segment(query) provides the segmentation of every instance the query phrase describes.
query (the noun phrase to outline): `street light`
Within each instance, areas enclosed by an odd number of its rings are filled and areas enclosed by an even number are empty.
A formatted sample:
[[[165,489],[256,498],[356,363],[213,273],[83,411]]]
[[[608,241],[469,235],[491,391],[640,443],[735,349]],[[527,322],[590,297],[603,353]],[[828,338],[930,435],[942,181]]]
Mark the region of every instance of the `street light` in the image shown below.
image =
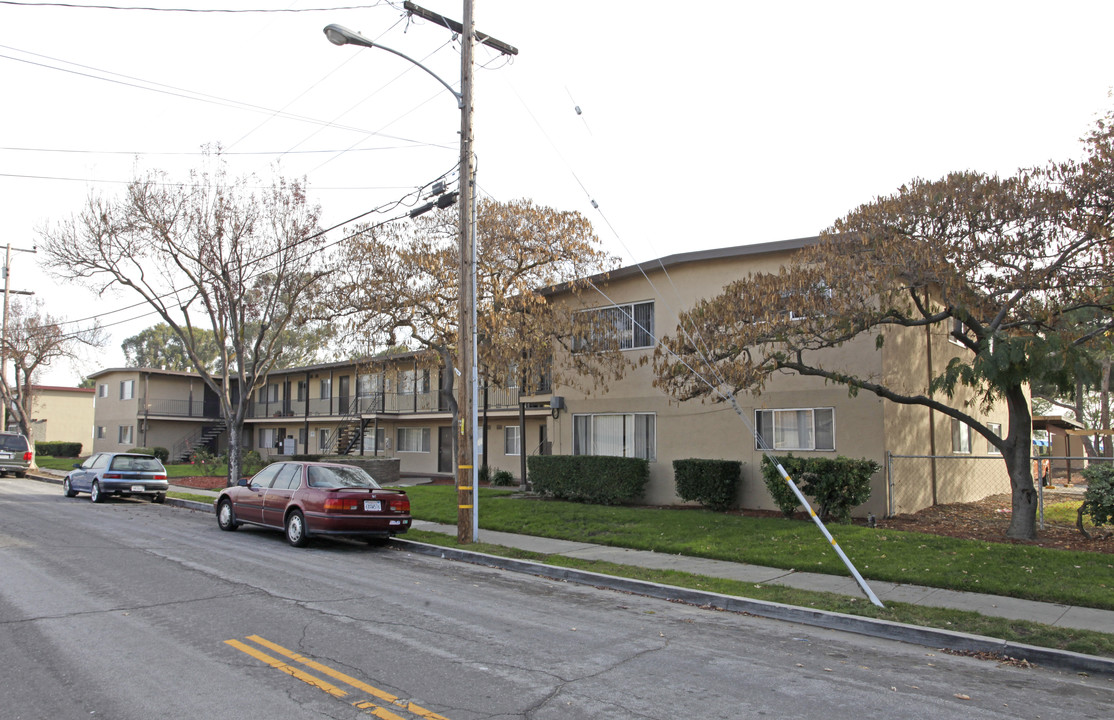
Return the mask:
[[[475,317],[475,229],[472,215],[475,175],[472,151],[472,21],[471,2],[466,2],[463,22],[461,72],[461,91],[457,92],[439,76],[420,62],[396,50],[369,40],[356,32],[335,24],[326,25],[324,32],[329,41],[336,45],[354,45],[385,50],[412,63],[434,78],[455,97],[461,113],[459,207],[460,290],[459,305],[458,358],[459,368],[469,374],[462,381],[458,402],[458,410],[461,422],[457,458],[458,524],[457,541],[463,543],[478,541],[478,487],[477,449],[474,442],[474,430],[476,426],[477,384]]]

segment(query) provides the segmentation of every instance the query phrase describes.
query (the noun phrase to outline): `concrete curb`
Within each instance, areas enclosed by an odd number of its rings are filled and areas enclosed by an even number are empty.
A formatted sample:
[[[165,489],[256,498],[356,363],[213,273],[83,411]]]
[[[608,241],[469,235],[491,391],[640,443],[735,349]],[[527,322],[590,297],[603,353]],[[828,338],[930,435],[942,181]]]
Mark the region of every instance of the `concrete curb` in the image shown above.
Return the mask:
[[[987,652],[1024,660],[1046,667],[1091,674],[1114,674],[1114,658],[1107,658],[1011,642],[995,638],[924,627],[720,594],[560,567],[417,542],[396,537],[390,542],[393,546],[414,553],[624,592],[801,624],[933,647],[968,652]]]

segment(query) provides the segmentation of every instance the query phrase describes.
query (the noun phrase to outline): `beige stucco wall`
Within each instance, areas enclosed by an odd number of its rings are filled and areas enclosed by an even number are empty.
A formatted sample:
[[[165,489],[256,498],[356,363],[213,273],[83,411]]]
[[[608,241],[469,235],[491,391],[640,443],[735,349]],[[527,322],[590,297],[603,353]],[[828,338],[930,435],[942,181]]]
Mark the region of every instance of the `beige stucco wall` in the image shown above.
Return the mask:
[[[32,412],[34,441],[47,441],[78,442],[82,443],[82,455],[91,452],[93,439],[94,403],[94,391],[89,389],[48,387],[39,386],[34,389]]]
[[[139,441],[139,430],[138,423],[142,386],[140,374],[137,370],[109,371],[95,377],[95,406],[93,452],[116,451],[125,451],[136,447]],[[125,400],[120,400],[120,383],[131,380],[135,382],[134,398]],[[132,428],[133,443],[122,443],[118,442],[120,426]],[[96,437],[97,428],[103,428],[104,438]],[[102,397],[100,390],[102,386],[106,386],[106,395]]]
[[[897,405],[865,391],[851,397],[845,387],[787,373],[772,376],[761,395],[740,394],[737,399],[743,413],[741,418],[725,403],[673,400],[654,387],[650,363],[630,370],[622,380],[610,383],[605,392],[582,392],[567,385],[554,388],[554,395],[564,396],[569,410],[551,423],[555,454],[573,453],[573,414],[655,412],[657,459],[651,463],[651,478],[644,499],[652,504],[677,502],[671,461],[691,457],[730,459],[743,461],[743,477],[739,501],[745,508],[774,509],[760,472],[762,453],[755,449],[753,434],[756,409],[834,408],[835,451],[793,452],[796,456],[818,455],[872,458],[883,467],[872,479],[872,497],[855,514],[886,515],[891,500],[887,453],[926,455],[930,452],[930,427],[935,430],[937,454],[951,454],[951,418],[928,410],[920,406]],[[607,282],[598,293],[590,289],[577,298],[567,294],[554,300],[586,308],[654,300],[655,335],[675,335],[679,311],[690,308],[697,299],[713,296],[727,283],[756,271],[777,272],[792,252],[772,252],[680,264],[669,268],[668,276],[660,269]],[[929,369],[925,330],[897,329],[888,332],[880,349],[875,334],[864,335],[839,348],[823,351],[825,368],[843,368],[914,394],[926,393]],[[932,502],[934,482],[937,497],[953,502],[1009,490],[1002,461],[973,459],[986,453],[987,441],[975,434],[971,453],[960,456],[944,471],[895,478],[893,500],[897,513],[921,508]],[[932,372],[939,373],[953,354],[966,351],[948,340],[942,328],[932,330]],[[972,410],[981,421],[999,422],[1008,431],[1003,403],[988,411]],[[651,355],[653,350],[631,350],[626,353],[633,361]],[[952,403],[971,399],[960,392]]]

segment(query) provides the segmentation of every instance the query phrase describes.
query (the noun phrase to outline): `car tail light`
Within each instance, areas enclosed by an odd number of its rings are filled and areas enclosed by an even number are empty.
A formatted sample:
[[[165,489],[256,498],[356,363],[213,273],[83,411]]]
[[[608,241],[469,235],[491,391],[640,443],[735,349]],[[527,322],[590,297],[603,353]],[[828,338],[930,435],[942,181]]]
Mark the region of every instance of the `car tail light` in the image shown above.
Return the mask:
[[[355,501],[343,498],[326,498],[324,502],[324,511],[331,511],[356,510],[358,506]]]
[[[408,498],[405,498],[397,500],[391,500],[389,507],[392,512],[409,513],[410,509],[410,502]]]
[[[120,473],[105,473],[103,477],[106,479],[122,479],[123,475]]]
[[[23,457],[23,461],[27,462],[31,462],[31,461],[33,457],[33,453],[32,451],[28,451],[24,453]]]
[[[156,480],[166,480],[168,476],[164,475],[155,475],[153,479]]]

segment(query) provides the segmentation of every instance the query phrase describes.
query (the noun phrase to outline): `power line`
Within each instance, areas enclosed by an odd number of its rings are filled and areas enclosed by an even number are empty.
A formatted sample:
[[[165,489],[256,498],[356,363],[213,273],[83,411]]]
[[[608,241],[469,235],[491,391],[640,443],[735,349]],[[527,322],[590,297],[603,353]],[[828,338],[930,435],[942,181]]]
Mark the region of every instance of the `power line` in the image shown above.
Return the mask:
[[[386,0],[379,0],[370,5],[341,6],[308,8],[231,9],[225,8],[167,8],[144,6],[119,6],[99,4],[86,4],[51,2],[21,2],[14,0],[0,0],[0,4],[36,8],[37,7],[92,10],[131,11],[209,14],[247,14],[294,13],[369,9],[384,5],[395,6]]]

